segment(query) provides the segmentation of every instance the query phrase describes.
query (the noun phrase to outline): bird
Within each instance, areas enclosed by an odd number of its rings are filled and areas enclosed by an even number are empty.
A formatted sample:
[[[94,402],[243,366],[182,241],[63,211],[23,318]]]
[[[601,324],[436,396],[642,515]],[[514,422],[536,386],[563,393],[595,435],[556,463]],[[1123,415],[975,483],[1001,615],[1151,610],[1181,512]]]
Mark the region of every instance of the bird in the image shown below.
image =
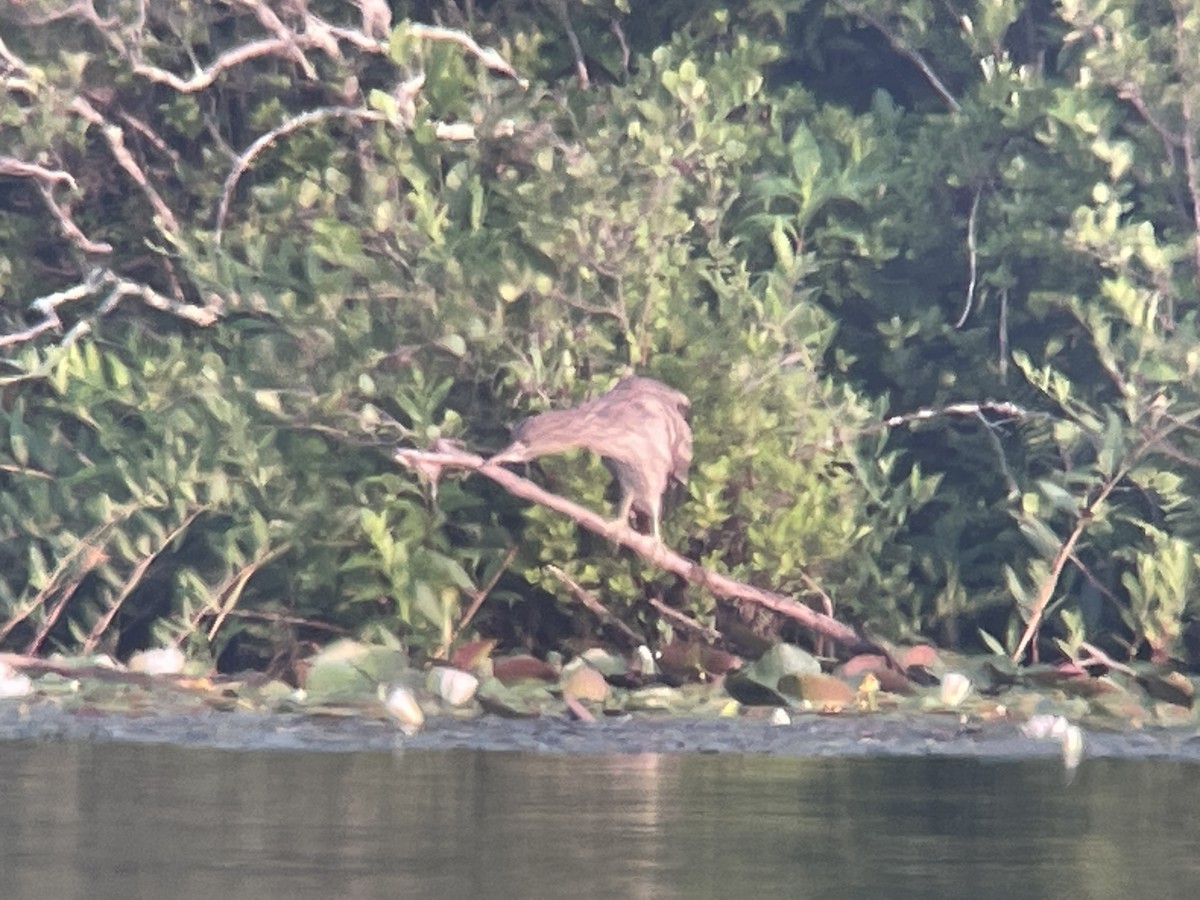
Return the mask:
[[[672,481],[685,486],[692,458],[692,433],[686,417],[691,407],[686,394],[652,378],[635,376],[624,378],[607,393],[568,409],[550,411],[524,419],[514,429],[511,444],[490,458],[490,463],[519,463],[581,447],[597,454],[615,477],[622,492],[616,521],[627,526],[631,511],[648,519],[652,536],[661,542],[662,498]]]

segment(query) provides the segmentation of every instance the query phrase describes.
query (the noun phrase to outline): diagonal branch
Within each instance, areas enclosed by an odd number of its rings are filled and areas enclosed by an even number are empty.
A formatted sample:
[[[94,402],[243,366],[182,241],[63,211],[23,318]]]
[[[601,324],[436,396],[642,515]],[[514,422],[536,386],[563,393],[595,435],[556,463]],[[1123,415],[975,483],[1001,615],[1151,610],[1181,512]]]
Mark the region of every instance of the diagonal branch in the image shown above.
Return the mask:
[[[92,104],[82,97],[76,97],[70,105],[70,109],[90,124],[99,126],[101,133],[108,144],[114,158],[142,190],[160,220],[162,230],[172,235],[177,235],[181,229],[174,213],[150,181],[125,144],[123,129],[107,120]]]
[[[914,65],[920,72],[934,91],[951,111],[956,112],[960,111],[961,105],[942,81],[920,51],[914,48],[895,30],[868,9],[873,4],[856,2],[852,0],[836,0],[837,4],[844,10],[862,19],[884,36],[895,51]]]
[[[1165,421],[1157,431],[1146,436],[1140,444],[1133,448],[1119,464],[1115,472],[1103,481],[1079,511],[1076,522],[1068,536],[1063,540],[1051,561],[1050,570],[1042,581],[1018,645],[1010,656],[1015,661],[1019,661],[1037,634],[1046,608],[1053,596],[1064,568],[1074,556],[1076,544],[1088,526],[1096,520],[1101,509],[1111,494],[1145,456],[1161,449],[1173,433],[1188,426],[1200,416],[1200,409],[1187,415]]]
[[[514,80],[521,88],[529,87],[529,81],[519,75],[512,65],[507,61],[493,48],[480,45],[474,38],[462,31],[439,26],[434,26],[417,23],[409,23],[407,27],[409,34],[418,39],[448,41],[458,44],[475,56],[488,68],[508,76]]]
[[[260,153],[278,139],[306,126],[330,119],[353,119],[361,121],[380,121],[386,118],[383,113],[352,107],[322,107],[305,112],[293,117],[257,138],[236,160],[224,183],[214,226],[214,242],[219,246],[222,240],[224,227],[233,193],[240,178],[249,168]]]
[[[853,628],[827,615],[817,612],[787,596],[746,584],[705,568],[670,549],[652,537],[635,531],[624,523],[609,521],[598,514],[566,499],[542,489],[532,482],[477,455],[446,447],[438,451],[398,449],[393,458],[408,468],[434,472],[446,467],[475,471],[499,484],[514,495],[546,507],[567,516],[581,526],[633,550],[649,562],[719,595],[753,603],[788,617],[852,650],[863,647],[868,644]]]

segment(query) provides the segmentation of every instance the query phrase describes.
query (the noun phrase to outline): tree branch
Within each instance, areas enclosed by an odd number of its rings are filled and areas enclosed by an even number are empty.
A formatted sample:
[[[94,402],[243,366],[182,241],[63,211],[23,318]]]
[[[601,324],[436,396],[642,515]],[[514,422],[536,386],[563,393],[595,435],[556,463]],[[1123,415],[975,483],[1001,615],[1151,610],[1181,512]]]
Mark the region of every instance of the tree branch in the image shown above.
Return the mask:
[[[865,5],[849,0],[835,0],[842,9],[862,19],[884,36],[895,51],[910,62],[918,69],[934,91],[952,111],[958,112],[962,106],[946,87],[920,52],[912,47],[897,33],[889,28],[883,20],[866,10]]]
[[[257,138],[236,160],[224,184],[214,226],[214,240],[217,245],[221,243],[225,221],[234,190],[239,180],[260,153],[278,139],[303,127],[329,119],[350,118],[365,121],[381,121],[387,119],[383,113],[354,107],[325,107],[303,112]]]
[[[559,567],[550,564],[547,568],[553,576],[563,583],[577,600],[595,615],[603,623],[611,626],[620,632],[635,646],[645,642],[644,636],[638,634],[623,621],[609,610],[585,588]]]
[[[438,26],[433,26],[416,23],[409,23],[408,30],[411,35],[419,39],[447,41],[457,43],[473,54],[488,68],[511,77],[522,88],[528,88],[530,81],[519,76],[515,69],[493,48],[481,46],[474,38],[462,31]]]
[[[982,194],[982,187],[978,187],[973,198],[968,220],[967,237],[967,243],[969,270],[969,280],[963,310],[958,320],[955,324],[955,329],[961,329],[965,324],[973,308],[977,283],[978,267],[977,224],[978,211]]]
[[[172,235],[178,234],[180,227],[173,212],[149,180],[125,145],[123,129],[108,121],[84,98],[76,97],[69,107],[89,123],[98,126],[118,164],[130,175],[146,196],[159,219],[163,228]]]
[[[1019,644],[1012,654],[1013,661],[1019,661],[1039,630],[1043,614],[1052,597],[1066,563],[1072,559],[1075,547],[1087,526],[1095,520],[1101,508],[1115,489],[1147,454],[1162,447],[1172,433],[1188,426],[1200,416],[1200,408],[1183,417],[1164,420],[1157,432],[1146,436],[1140,444],[1132,449],[1117,467],[1116,471],[1104,480],[1080,510],[1075,524],[1067,538],[1061,542],[1050,564],[1050,570],[1041,583]]]
[[[632,550],[651,563],[715,594],[753,603],[796,620],[808,628],[850,649],[866,646],[867,642],[849,626],[783,595],[740,582],[719,573],[709,570],[673,551],[652,537],[635,531],[626,524],[607,520],[598,514],[566,499],[542,489],[532,482],[476,455],[447,447],[432,451],[398,449],[393,459],[411,469],[436,473],[445,467],[475,471],[499,484],[511,493],[565,515],[581,526]]]
[[[136,297],[151,308],[177,316],[200,326],[213,325],[223,313],[223,301],[214,295],[205,306],[176,300],[159,293],[149,286],[120,277],[108,269],[96,268],[91,271],[82,282],[64,290],[42,296],[31,303],[29,307],[44,317],[41,321],[21,331],[0,335],[0,348],[18,344],[31,340],[44,332],[61,328],[63,323],[58,312],[60,306],[108,291],[108,295],[99,308],[97,314],[102,315],[110,311],[126,297]],[[71,330],[68,340],[89,328],[88,320],[84,319]]]
[[[723,637],[720,631],[702,623],[682,612],[674,609],[656,597],[650,596],[648,601],[663,617],[671,621],[674,625],[696,633],[700,635],[710,642],[715,642]]]

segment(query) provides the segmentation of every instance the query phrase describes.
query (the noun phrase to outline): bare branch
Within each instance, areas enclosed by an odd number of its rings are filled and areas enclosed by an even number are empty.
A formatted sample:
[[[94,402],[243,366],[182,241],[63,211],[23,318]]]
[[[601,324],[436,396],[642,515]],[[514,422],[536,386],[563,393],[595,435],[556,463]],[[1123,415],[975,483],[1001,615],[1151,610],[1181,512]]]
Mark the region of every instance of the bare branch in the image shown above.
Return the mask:
[[[36,179],[51,186],[65,182],[73,190],[77,190],[78,186],[74,178],[70,173],[63,170],[52,170],[36,164],[30,163],[8,156],[0,156],[0,175],[4,175]]]
[[[38,12],[31,8],[26,10],[21,3],[9,4],[9,11],[20,24],[28,26],[37,26],[49,24],[68,18],[80,18],[87,21],[103,32],[117,23],[116,18],[102,19],[94,8],[92,0],[75,0],[64,8],[55,9],[54,4],[38,5]],[[39,12],[43,8],[47,8],[45,12]]]
[[[180,228],[173,212],[150,182],[124,143],[124,134],[121,128],[105,119],[87,100],[77,96],[72,102],[70,108],[91,124],[99,126],[103,135],[119,165],[133,178],[149,201],[164,228],[172,235],[177,234]]]
[[[555,0],[553,7],[555,13],[567,36],[575,61],[576,73],[580,88],[587,90],[590,86],[590,80],[582,48],[571,22],[566,0]]]
[[[214,227],[216,245],[220,245],[231,198],[238,181],[259,154],[276,140],[301,128],[321,121],[340,118],[367,121],[382,121],[387,118],[383,113],[360,108],[344,107],[323,107],[299,114],[259,137],[238,157],[224,184]]]
[[[649,602],[659,613],[676,625],[695,632],[711,642],[721,639],[722,635],[718,630],[706,625],[679,611],[674,609],[655,597],[650,597]]]
[[[515,80],[520,87],[525,88],[529,86],[528,80],[520,77],[514,68],[492,47],[484,47],[477,43],[474,38],[459,30],[410,22],[408,32],[418,39],[455,42],[462,46],[474,55],[488,68],[506,75]]]
[[[226,619],[234,610],[250,578],[264,566],[278,558],[290,549],[290,544],[285,543],[273,548],[262,547],[254,558],[239,569],[237,573],[224,583],[218,593],[223,597],[222,603],[214,608],[205,608],[204,612],[215,612],[216,616],[208,631],[207,638],[211,643]],[[193,626],[193,631],[198,625],[198,620]]]
[[[212,63],[189,78],[183,78],[165,69],[139,62],[133,64],[133,72],[157,83],[165,84],[181,93],[193,93],[206,89],[214,83],[222,72],[256,57],[281,55],[289,49],[291,42],[277,38],[264,38],[240,46],[219,55]]]
[[[83,251],[87,253],[107,254],[112,252],[113,246],[106,242],[99,242],[89,239],[74,222],[68,211],[61,206],[54,198],[52,188],[45,184],[39,184],[39,191],[48,209],[58,222],[64,236]]]
[[[486,584],[473,592],[472,603],[452,632],[451,636],[435,651],[434,658],[443,658],[451,646],[470,622],[478,611],[482,604],[511,564],[516,555],[518,548],[514,544],[507,552],[501,563]],[[436,480],[434,484],[436,489]]]
[[[82,282],[67,289],[40,297],[30,304],[30,308],[42,315],[42,321],[26,329],[0,336],[0,348],[26,342],[47,331],[61,329],[62,323],[58,310],[65,304],[75,302],[108,291],[108,295],[97,311],[97,315],[107,314],[126,297],[137,297],[150,307],[182,318],[200,326],[212,326],[223,314],[223,301],[218,297],[211,297],[206,305],[195,305],[164,296],[147,285],[128,280],[103,267],[91,271]],[[64,339],[64,343],[89,328],[86,318]]]
[[[1131,81],[1126,81],[1115,85],[1118,97],[1128,101],[1142,118],[1158,135],[1163,144],[1166,158],[1170,159],[1183,142],[1183,137],[1169,129],[1155,114],[1150,108],[1139,84]]]
[[[1116,660],[1095,645],[1085,641],[1081,643],[1080,647],[1088,652],[1089,656],[1075,661],[1081,666],[1099,664],[1133,677],[1138,678],[1138,672],[1127,665]]]
[[[158,547],[138,561],[120,591],[103,614],[98,617],[80,651],[82,655],[86,656],[92,653],[123,604],[141,582],[150,567],[190,525],[199,516],[209,508],[205,506],[194,507],[184,518],[183,521],[164,538]]]
[[[161,154],[169,159],[173,165],[178,165],[181,160],[179,152],[169,146],[165,140],[151,129],[146,123],[124,110],[118,110],[116,114],[124,123],[139,134],[155,147]]]
[[[1099,485],[1080,509],[1076,522],[1066,539],[1061,542],[1051,562],[1049,571],[1041,583],[1019,644],[1012,654],[1012,659],[1018,662],[1038,632],[1044,612],[1052,597],[1066,563],[1073,558],[1077,542],[1088,525],[1092,523],[1110,495],[1125,479],[1143,457],[1161,448],[1173,433],[1188,426],[1200,416],[1200,410],[1194,410],[1187,416],[1162,420],[1157,430],[1148,435],[1121,460],[1116,470]]]
[[[251,60],[263,57],[278,57],[296,62],[309,80],[317,80],[318,74],[304,54],[304,50],[317,49],[334,59],[342,58],[338,40],[344,40],[363,52],[380,53],[386,51],[387,43],[374,37],[380,27],[387,28],[387,24],[376,13],[364,26],[373,30],[369,33],[335,25],[305,11],[303,32],[288,26],[264,3],[253,0],[237,0],[238,5],[254,13],[259,22],[271,36],[258,39],[222,52],[209,64],[187,78],[165,69],[139,61],[134,62],[132,71],[154,82],[165,84],[182,93],[194,93],[208,88],[226,71]],[[384,6],[380,2],[371,6]]]
[[[253,12],[264,29],[275,36],[282,44],[283,55],[297,63],[309,80],[316,80],[317,74],[311,63],[307,60],[299,46],[299,36],[281,21],[277,14],[263,0],[233,0],[236,4]]]
[[[396,461],[412,469],[421,464],[473,470],[493,480],[513,494],[564,514],[581,526],[631,549],[650,562],[716,594],[753,603],[796,620],[812,630],[852,649],[868,643],[850,627],[824,614],[815,611],[786,596],[743,583],[705,568],[673,551],[652,537],[635,531],[624,523],[608,521],[596,513],[557,495],[545,491],[532,482],[476,455],[460,451],[428,452],[401,448],[393,455]]]
[[[115,523],[130,516],[138,507],[129,506],[120,510],[108,521],[102,523],[73,544],[58,562],[56,568],[46,579],[44,585],[33,598],[21,608],[14,610],[0,626],[0,640],[6,639],[11,632],[39,608],[44,606],[55,591],[61,590],[68,595],[78,583],[80,579],[105,560],[102,538]]]
[[[392,25],[391,10],[386,0],[357,0],[362,14],[362,32],[366,37],[381,41],[385,40],[389,37]]]
[[[1007,401],[985,401],[981,402],[963,402],[951,404],[938,408],[924,408],[908,413],[889,417],[879,424],[881,428],[890,428],[918,421],[922,421],[948,415],[969,416],[980,416],[984,413],[992,413],[1009,419],[1048,418],[1048,414],[1027,410]]]
[[[969,266],[969,280],[963,310],[958,320],[955,324],[955,329],[961,329],[966,322],[974,305],[978,268],[977,237],[977,221],[978,211],[982,194],[982,187],[978,187],[973,198],[968,220],[967,237],[968,260]]]
[[[894,31],[879,17],[867,11],[866,5],[848,0],[836,0],[839,6],[846,11],[861,18],[883,35],[895,51],[908,60],[918,69],[937,95],[941,98],[948,108],[955,112],[959,112],[962,106],[946,87],[920,52],[910,46],[899,34]]]
[[[0,157],[0,176],[8,175],[34,180],[47,208],[57,221],[64,236],[83,251],[89,253],[112,253],[112,246],[108,243],[91,241],[74,222],[69,212],[60,205],[53,195],[54,187],[64,183],[72,190],[78,190],[78,185],[71,173],[61,170],[51,169],[11,157]]]
[[[610,24],[610,29],[616,38],[620,47],[622,56],[622,71],[624,75],[629,76],[629,67],[631,56],[631,51],[627,40],[619,21],[613,20]]]
[[[370,34],[330,24],[327,26],[330,34],[338,39],[343,40],[364,52],[381,53],[385,52],[388,46],[386,41],[373,38]]]
[[[1009,360],[1009,331],[1008,326],[1009,292],[1008,286],[1001,288],[999,296],[999,310],[997,326],[998,356],[998,371],[1002,382],[1007,384],[1007,379]]]
[[[566,586],[573,596],[604,623],[610,625],[618,630],[630,641],[635,645],[645,643],[645,637],[637,633],[618,617],[610,611],[586,589],[559,567],[554,565],[548,565],[547,570]]]
[[[36,95],[38,79],[34,78],[28,65],[9,48],[5,43],[1,34],[0,36],[0,58],[11,72],[16,73],[15,77],[7,73],[3,77],[0,82],[6,90],[24,93],[32,96]]]

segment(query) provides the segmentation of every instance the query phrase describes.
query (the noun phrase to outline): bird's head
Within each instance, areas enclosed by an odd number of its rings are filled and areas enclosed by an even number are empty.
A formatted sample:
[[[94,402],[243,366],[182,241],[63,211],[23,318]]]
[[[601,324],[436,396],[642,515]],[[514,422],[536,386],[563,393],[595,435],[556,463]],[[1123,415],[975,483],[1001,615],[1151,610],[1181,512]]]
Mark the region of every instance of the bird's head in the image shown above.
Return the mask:
[[[526,418],[513,429],[513,442],[490,459],[493,463],[521,463],[545,455],[557,453],[580,445],[579,424],[582,418],[578,410],[561,410],[548,412]]]

